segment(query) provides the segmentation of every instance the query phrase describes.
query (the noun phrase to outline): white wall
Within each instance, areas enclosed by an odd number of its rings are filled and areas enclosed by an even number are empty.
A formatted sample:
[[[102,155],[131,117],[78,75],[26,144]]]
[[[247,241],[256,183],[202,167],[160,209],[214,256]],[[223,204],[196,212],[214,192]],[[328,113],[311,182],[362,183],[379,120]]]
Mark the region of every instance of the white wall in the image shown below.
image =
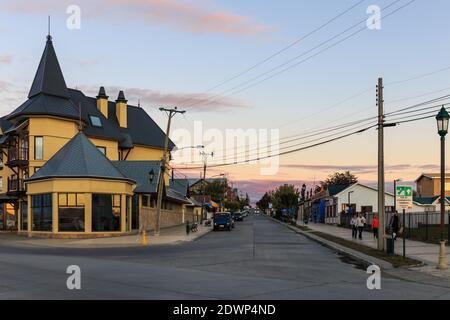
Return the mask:
[[[362,185],[357,184],[345,190],[337,195],[336,196],[338,199],[338,212],[341,212],[342,208],[342,204],[348,204],[348,192],[353,191],[350,196],[351,204],[356,204],[356,208],[357,212],[361,212],[361,206],[372,206],[374,212],[378,212],[378,191],[371,188],[366,187]],[[385,206],[394,206],[394,196],[386,193],[385,196]],[[413,208],[405,211],[408,212],[425,212],[425,206],[419,206],[413,203]]]
[[[372,206],[374,212],[378,212],[378,193],[376,190],[357,184],[345,190],[337,195],[336,196],[338,199],[338,212],[342,212],[342,205],[348,203],[348,193],[353,191],[350,196],[350,200],[351,204],[356,204],[356,211],[361,213],[361,206]],[[394,206],[394,196],[389,194],[385,194],[385,200],[386,206]]]

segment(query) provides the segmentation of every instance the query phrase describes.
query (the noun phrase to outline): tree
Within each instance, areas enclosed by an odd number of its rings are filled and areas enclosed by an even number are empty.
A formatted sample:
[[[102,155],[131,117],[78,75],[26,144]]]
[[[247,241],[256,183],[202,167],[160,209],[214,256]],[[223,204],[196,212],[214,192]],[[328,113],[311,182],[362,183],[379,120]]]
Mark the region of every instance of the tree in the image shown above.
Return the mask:
[[[269,208],[269,202],[270,204],[272,200],[271,197],[267,191],[263,196],[256,204],[257,206],[260,210],[264,211]]]
[[[349,171],[345,171],[347,172],[337,172],[331,175],[329,175],[327,179],[320,183],[324,186],[327,187],[331,185],[343,185],[348,186],[354,184],[358,182],[358,178]]]
[[[300,194],[299,190],[293,185],[287,185],[287,184],[277,188],[273,194],[272,199],[273,207],[278,210],[285,209],[296,209],[298,206],[298,202]]]
[[[206,185],[205,190],[205,194],[210,195],[212,200],[216,202],[220,203],[224,200],[227,187],[227,182],[223,180],[216,180],[205,184]]]

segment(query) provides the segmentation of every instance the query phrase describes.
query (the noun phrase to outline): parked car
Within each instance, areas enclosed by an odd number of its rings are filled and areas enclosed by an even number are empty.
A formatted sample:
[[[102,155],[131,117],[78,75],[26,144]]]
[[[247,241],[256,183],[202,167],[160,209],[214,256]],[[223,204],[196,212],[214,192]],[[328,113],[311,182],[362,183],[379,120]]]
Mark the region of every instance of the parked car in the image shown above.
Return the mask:
[[[234,226],[234,223],[233,218],[231,213],[227,212],[224,212],[220,213],[216,213],[214,216],[213,221],[213,225],[214,231],[221,230],[226,230],[231,231]]]
[[[244,217],[242,213],[240,212],[235,212],[234,211],[233,216],[234,221],[243,221]]]

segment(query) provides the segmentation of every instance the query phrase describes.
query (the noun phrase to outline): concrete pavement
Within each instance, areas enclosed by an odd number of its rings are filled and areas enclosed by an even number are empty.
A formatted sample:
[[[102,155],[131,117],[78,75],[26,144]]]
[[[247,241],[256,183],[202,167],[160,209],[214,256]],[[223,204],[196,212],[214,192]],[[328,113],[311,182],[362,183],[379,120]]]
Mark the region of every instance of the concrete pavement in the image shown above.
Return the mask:
[[[406,255],[411,258],[424,262],[429,268],[435,269],[438,264],[439,250],[439,246],[436,244],[425,243],[406,239]],[[311,230],[328,234],[373,248],[377,248],[377,241],[370,232],[363,232],[363,240],[353,239],[351,234],[351,230],[333,225],[319,224],[311,223],[307,225]],[[403,250],[403,240],[399,237],[395,243],[395,253],[402,256]],[[441,274],[450,276],[450,271],[448,270],[444,272],[435,272],[436,275]],[[447,252],[447,261],[450,262],[450,249]]]
[[[121,247],[141,246],[141,237],[139,234],[126,236],[88,239],[59,239],[37,238],[29,238],[17,235],[9,232],[0,234],[0,241],[3,245],[20,246],[36,246],[62,248],[98,248]],[[155,237],[152,231],[148,232],[149,246],[175,244],[188,241],[193,241],[212,231],[212,227],[206,227],[199,224],[197,232],[191,232],[188,236],[186,233],[185,225],[178,226],[162,229],[159,236]]]
[[[233,232],[211,232],[196,241],[184,242],[177,245],[164,245],[145,247],[92,248],[68,248],[32,246],[7,246],[0,244],[0,299],[24,298],[57,299],[265,299],[450,299],[450,289],[437,285],[419,284],[382,275],[382,290],[368,290],[366,284],[368,274],[358,263],[298,234],[293,231],[262,216],[256,216],[237,223]],[[81,290],[67,290],[66,285],[66,267],[73,264],[80,266],[82,274]]]

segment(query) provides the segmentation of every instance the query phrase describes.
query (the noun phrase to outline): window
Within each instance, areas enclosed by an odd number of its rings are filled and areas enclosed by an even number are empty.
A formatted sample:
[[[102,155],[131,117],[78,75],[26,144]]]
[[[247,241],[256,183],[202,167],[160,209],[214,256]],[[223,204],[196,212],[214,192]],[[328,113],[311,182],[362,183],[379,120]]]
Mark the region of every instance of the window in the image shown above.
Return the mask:
[[[146,207],[150,207],[151,206],[150,201],[150,196],[146,195],[142,195],[142,206]]]
[[[92,194],[92,231],[96,232],[119,231],[121,230],[121,196],[114,194]]]
[[[21,207],[21,229],[22,231],[26,231],[28,228],[28,209],[27,211],[28,206],[26,201],[23,201]]]
[[[34,159],[37,160],[43,160],[43,137],[39,136],[35,136],[37,137],[34,137]]]
[[[3,190],[3,177],[0,176],[0,192],[4,191]]]
[[[58,193],[58,205],[59,227],[59,231],[64,232],[70,231],[75,232],[85,232],[85,219],[84,194],[68,193]]]
[[[52,194],[47,194],[33,195],[31,196],[32,226],[32,231],[52,231]]]
[[[89,116],[92,126],[98,127],[102,127],[102,124],[100,118],[96,116]]]
[[[97,148],[102,154],[106,156],[106,147],[98,146],[97,147]]]

